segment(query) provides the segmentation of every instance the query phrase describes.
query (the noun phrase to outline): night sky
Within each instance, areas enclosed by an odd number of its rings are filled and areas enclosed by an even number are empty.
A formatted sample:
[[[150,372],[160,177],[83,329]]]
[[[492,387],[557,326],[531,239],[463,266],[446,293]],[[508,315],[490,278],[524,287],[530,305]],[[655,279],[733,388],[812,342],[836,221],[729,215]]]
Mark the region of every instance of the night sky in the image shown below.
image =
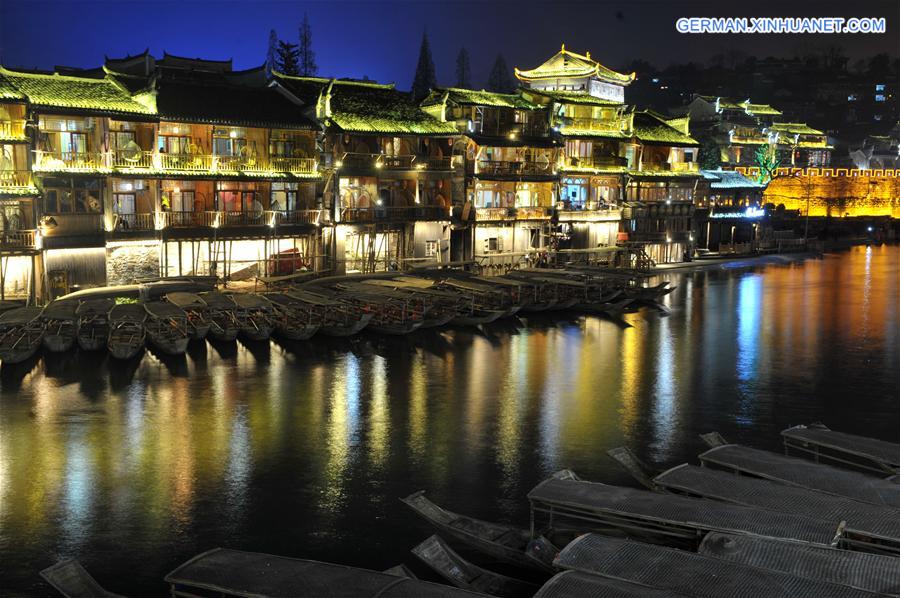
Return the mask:
[[[533,68],[564,44],[576,51],[590,50],[593,57],[616,69],[639,57],[662,67],[674,62],[707,61],[711,55],[736,49],[753,56],[792,56],[807,49],[839,44],[852,59],[884,52],[900,56],[900,1],[831,2],[758,0],[754,2],[599,1],[530,3],[509,1],[454,2],[443,0],[393,2],[303,1],[137,1],[101,2],[0,0],[0,61],[4,66],[50,69],[55,65],[90,67],[102,63],[104,57],[140,53],[147,47],[156,56],[166,52],[190,57],[233,58],[235,69],[257,66],[264,61],[269,31],[274,27],[281,38],[296,42],[297,28],[305,11],[309,16],[321,76],[367,77],[409,88],[423,31],[427,27],[440,84],[453,84],[456,54],[463,45],[470,50],[475,86],[483,86],[498,51],[504,53],[509,67]],[[684,35],[674,32],[675,19],[682,16],[869,16],[887,18],[886,35]]]

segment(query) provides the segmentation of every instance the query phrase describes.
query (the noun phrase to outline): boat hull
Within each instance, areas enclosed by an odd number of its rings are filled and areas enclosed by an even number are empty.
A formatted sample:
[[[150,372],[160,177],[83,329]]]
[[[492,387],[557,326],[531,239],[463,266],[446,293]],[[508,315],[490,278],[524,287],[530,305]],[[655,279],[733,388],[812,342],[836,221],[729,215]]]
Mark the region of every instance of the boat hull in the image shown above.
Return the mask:
[[[106,335],[95,334],[91,335],[79,334],[77,338],[77,344],[82,350],[89,351],[98,351],[104,348],[107,342]]]
[[[69,334],[45,334],[42,341],[45,348],[50,352],[58,353],[70,350],[74,345],[76,341],[74,330]]]
[[[0,350],[0,364],[6,364],[11,365],[21,363],[27,360],[36,354],[41,344],[40,340],[37,342],[33,343],[25,348],[8,351],[4,350]]]
[[[358,320],[346,325],[336,323],[334,324],[325,324],[320,328],[319,332],[325,335],[335,337],[345,337],[354,335],[360,332],[369,325],[373,317],[373,314],[363,314]]]
[[[191,324],[188,328],[188,335],[191,340],[202,340],[206,338],[210,331],[211,327],[209,324],[195,325]]]
[[[264,341],[269,339],[272,333],[272,328],[268,326],[261,326],[259,327],[247,327],[239,329],[239,336],[244,339],[250,341]]]
[[[168,355],[180,355],[185,353],[190,340],[187,336],[176,339],[160,338],[156,335],[148,334],[147,338],[150,344],[159,352]]]
[[[113,358],[121,360],[129,360],[136,356],[144,347],[144,343],[142,342],[137,345],[120,344],[111,342],[107,346],[109,353]]]
[[[312,337],[320,328],[320,324],[310,324],[303,326],[276,326],[275,331],[276,335],[287,340],[298,341],[306,340]]]
[[[423,322],[421,319],[417,321],[409,321],[401,323],[379,324],[369,323],[367,329],[378,334],[397,336],[408,334],[418,329],[422,326]]]
[[[460,315],[453,318],[450,323],[457,326],[476,326],[493,322],[505,315],[505,311],[496,310],[494,311],[478,314]]]
[[[223,326],[220,324],[215,324],[210,326],[207,336],[214,341],[225,342],[231,342],[237,339],[238,329],[232,326]]]

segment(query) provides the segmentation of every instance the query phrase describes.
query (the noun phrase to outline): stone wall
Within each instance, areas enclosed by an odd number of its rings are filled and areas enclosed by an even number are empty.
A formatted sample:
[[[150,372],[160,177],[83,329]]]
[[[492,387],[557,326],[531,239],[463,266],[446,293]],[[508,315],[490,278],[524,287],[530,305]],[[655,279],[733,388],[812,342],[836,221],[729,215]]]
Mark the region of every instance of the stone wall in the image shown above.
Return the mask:
[[[159,275],[159,262],[160,258],[159,243],[154,242],[120,245],[111,245],[106,248],[106,270],[107,284],[112,285],[133,283],[136,279],[154,277]]]

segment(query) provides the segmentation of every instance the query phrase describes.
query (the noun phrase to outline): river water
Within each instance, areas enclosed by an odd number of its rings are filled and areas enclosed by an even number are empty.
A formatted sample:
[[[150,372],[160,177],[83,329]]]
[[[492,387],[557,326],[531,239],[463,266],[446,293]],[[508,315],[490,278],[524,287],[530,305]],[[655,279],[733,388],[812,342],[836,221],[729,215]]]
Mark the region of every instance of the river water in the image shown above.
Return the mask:
[[[374,336],[283,345],[193,345],[184,360],[162,361],[150,354],[126,368],[102,356],[79,353],[46,357],[20,368],[3,368],[0,381],[0,594],[52,595],[37,573],[60,558],[75,556],[109,589],[134,596],[164,593],[163,575],[194,554],[220,545],[382,569],[412,558],[407,551],[429,533],[397,499],[421,488],[446,507],[482,518],[527,524],[527,491],[553,471],[569,467],[586,479],[631,484],[604,452],[624,444],[653,465],[666,466],[692,459],[703,448],[697,434],[717,429],[729,439],[778,451],[781,428],[818,419],[838,429],[900,441],[900,247],[865,247],[806,261],[783,258],[666,273],[678,289],[666,298],[669,315],[647,309],[625,316],[630,328],[593,317],[543,316],[496,323],[481,330],[447,330],[386,339]]]

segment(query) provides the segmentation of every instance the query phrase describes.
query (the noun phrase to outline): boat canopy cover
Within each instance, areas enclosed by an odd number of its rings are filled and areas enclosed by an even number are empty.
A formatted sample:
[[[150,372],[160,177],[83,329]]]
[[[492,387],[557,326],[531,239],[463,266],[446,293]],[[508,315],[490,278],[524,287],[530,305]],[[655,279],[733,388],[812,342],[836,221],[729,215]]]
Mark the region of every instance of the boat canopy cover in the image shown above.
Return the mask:
[[[143,304],[147,312],[151,317],[162,318],[186,318],[186,315],[183,309],[169,302],[158,301],[154,301]]]
[[[270,309],[269,303],[262,297],[256,294],[246,293],[235,293],[230,295],[238,307],[245,309]]]
[[[724,596],[731,598],[795,598],[799,596],[814,596],[818,598],[869,598],[873,594],[831,583],[802,578],[779,571],[769,571],[682,550],[623,539],[606,537],[595,534],[585,534],[568,544],[555,559],[557,567],[624,580],[653,587],[665,588],[700,598],[713,598]]]
[[[107,591],[99,585],[81,565],[74,559],[65,559],[41,571],[40,575],[63,595],[68,597],[89,598],[124,598],[123,596]]]
[[[63,296],[58,299],[84,301],[95,299],[103,299],[110,298],[114,299],[118,297],[138,299],[140,295],[140,285],[133,284],[129,285],[123,285],[100,287],[80,290]]]
[[[84,316],[102,314],[107,314],[110,310],[116,304],[114,299],[110,297],[104,298],[92,298],[81,303],[77,309],[76,313],[80,316]]]
[[[800,425],[782,431],[782,435],[785,439],[801,443],[815,445],[870,459],[877,462],[889,465],[900,465],[900,445],[872,438],[864,437],[830,430],[822,426],[804,426]]]
[[[40,316],[43,311],[42,307],[22,307],[13,309],[5,312],[0,315],[0,324],[7,325],[17,325],[29,323]]]
[[[423,596],[439,598],[474,597],[484,595],[460,589],[358,568],[279,556],[217,548],[201,554],[181,565],[165,577],[165,582],[178,586],[203,589],[239,597],[265,598],[307,596],[319,596],[333,598],[364,598],[368,597],[399,598],[417,598]]]
[[[119,304],[112,307],[109,313],[109,320],[112,322],[130,320],[128,321],[142,322],[146,320],[147,314],[143,304]]]
[[[900,560],[895,557],[833,548],[798,542],[780,540],[751,535],[740,535],[709,533],[698,548],[700,553],[715,558],[761,568],[789,573],[800,577],[831,582],[875,592],[894,594],[900,593]]]
[[[338,306],[342,304],[340,302],[325,296],[302,289],[292,289],[286,292],[290,296],[310,304],[320,306]]]
[[[215,290],[215,283],[211,280],[161,280],[157,281],[144,283],[140,285],[140,290],[143,296],[148,299],[157,299],[162,297],[171,293],[180,292],[194,293]]]
[[[618,580],[609,579],[576,571],[565,571],[556,575],[544,584],[540,590],[535,594],[533,598],[580,598],[584,597],[597,598],[684,598],[685,595],[670,590],[650,588],[645,586]]]
[[[55,300],[48,304],[44,309],[41,317],[46,320],[52,319],[59,320],[73,320],[77,319],[77,313],[78,303],[75,301],[67,301]]]
[[[234,309],[236,305],[231,295],[219,292],[220,291],[211,291],[201,294],[201,297],[208,306],[215,309]]]
[[[900,542],[900,513],[893,509],[864,503],[845,497],[830,495],[794,486],[789,486],[775,482],[687,464],[683,464],[665,471],[654,478],[654,483],[667,489],[684,492],[734,504],[744,505],[831,521],[836,525],[845,520],[847,529]]]
[[[728,444],[713,448],[701,454],[698,458],[703,462],[784,483],[851,498],[861,501],[900,509],[900,485],[891,480],[794,457],[786,456],[777,453],[734,444]]]
[[[830,545],[837,535],[838,523],[760,509],[674,495],[667,495],[646,491],[597,483],[551,477],[538,485],[527,496],[534,503],[584,514],[625,516],[651,522],[692,528],[703,531],[727,531],[753,533],[780,538],[789,538]]]
[[[190,308],[201,308],[206,307],[206,302],[196,293],[177,291],[179,292],[168,292],[165,296],[166,300],[175,305],[183,309]]]

